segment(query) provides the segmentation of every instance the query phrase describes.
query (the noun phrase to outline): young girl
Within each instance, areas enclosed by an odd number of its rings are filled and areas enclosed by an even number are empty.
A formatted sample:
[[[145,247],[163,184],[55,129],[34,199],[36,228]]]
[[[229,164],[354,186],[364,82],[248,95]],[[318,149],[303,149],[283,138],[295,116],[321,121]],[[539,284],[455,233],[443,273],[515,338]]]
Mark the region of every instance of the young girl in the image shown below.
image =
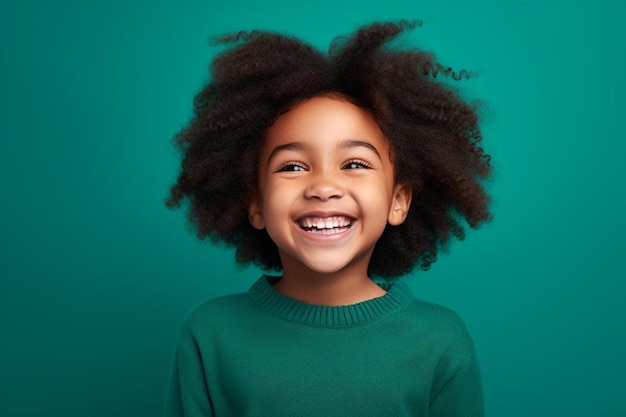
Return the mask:
[[[476,112],[450,88],[436,81],[437,72],[458,75],[436,64],[430,54],[416,50],[395,50],[387,43],[413,23],[376,24],[360,29],[352,38],[335,40],[327,56],[296,39],[265,32],[239,33],[223,41],[243,42],[218,56],[211,65],[211,81],[195,99],[195,118],[176,138],[184,154],[181,171],[167,204],[175,206],[188,199],[190,217],[200,236],[235,246],[238,263],[254,263],[279,274],[261,277],[246,293],[210,300],[191,313],[182,328],[167,405],[168,416],[481,416],[483,412],[479,370],[473,344],[461,320],[446,308],[416,300],[403,282],[394,279],[419,266],[426,270],[452,236],[463,238],[462,219],[475,228],[489,218],[488,199],[480,182],[490,173],[489,159],[480,148]]]

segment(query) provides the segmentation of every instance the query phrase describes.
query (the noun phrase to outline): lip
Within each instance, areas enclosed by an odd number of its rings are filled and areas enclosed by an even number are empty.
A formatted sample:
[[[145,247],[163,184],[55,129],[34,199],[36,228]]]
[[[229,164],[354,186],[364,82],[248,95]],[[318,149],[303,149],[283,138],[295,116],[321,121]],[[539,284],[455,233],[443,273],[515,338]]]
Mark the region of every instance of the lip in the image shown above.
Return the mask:
[[[335,242],[343,239],[347,237],[353,229],[357,220],[353,215],[339,211],[309,211],[311,212],[300,213],[294,220],[294,225],[298,232],[298,234],[311,241],[318,242]],[[350,220],[350,225],[339,230],[329,233],[316,233],[305,230],[301,227],[300,222],[304,219],[309,217],[318,218],[343,217]],[[329,229],[319,229],[322,230],[331,230]]]
[[[294,217],[294,221],[297,223],[304,218],[309,217],[320,217],[324,218],[331,217],[345,217],[351,220],[356,220],[355,216],[351,214],[345,212],[339,211],[309,211],[307,212],[301,213]]]

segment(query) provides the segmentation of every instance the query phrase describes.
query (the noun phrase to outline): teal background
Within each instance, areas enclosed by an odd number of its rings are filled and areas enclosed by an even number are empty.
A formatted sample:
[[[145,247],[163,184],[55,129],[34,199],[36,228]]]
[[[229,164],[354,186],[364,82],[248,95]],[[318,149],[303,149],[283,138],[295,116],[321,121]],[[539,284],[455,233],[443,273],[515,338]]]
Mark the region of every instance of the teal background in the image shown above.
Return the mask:
[[[626,416],[625,394],[626,352],[624,177],[626,28],[624,6],[596,1],[527,1],[519,5],[474,1],[411,1],[313,2],[241,1],[231,5],[209,1],[153,2],[84,2],[63,0],[55,2],[3,2],[0,6],[0,195],[1,242],[0,261],[0,416],[160,416],[178,330],[186,312],[206,298],[246,290],[260,271],[235,267],[230,251],[197,241],[184,222],[184,213],[165,210],[163,200],[176,174],[178,158],[169,141],[190,116],[192,97],[207,79],[207,65],[219,48],[209,47],[208,38],[225,32],[257,28],[291,33],[325,49],[333,37],[378,19],[420,18],[425,24],[404,39],[435,52],[442,63],[478,72],[481,77],[461,84],[468,97],[483,99],[485,147],[492,154],[496,172],[492,182],[494,221],[451,247],[427,273],[417,272],[406,279],[419,297],[451,307],[463,317],[476,342],[483,374],[487,415],[492,416]]]

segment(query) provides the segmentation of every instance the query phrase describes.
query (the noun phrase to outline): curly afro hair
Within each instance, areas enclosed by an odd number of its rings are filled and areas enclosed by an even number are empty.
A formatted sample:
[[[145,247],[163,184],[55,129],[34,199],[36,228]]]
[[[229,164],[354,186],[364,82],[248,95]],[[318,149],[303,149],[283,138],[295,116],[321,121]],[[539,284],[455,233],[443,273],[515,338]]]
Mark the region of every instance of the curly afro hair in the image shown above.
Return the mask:
[[[419,50],[395,50],[388,43],[406,29],[419,23],[402,21],[398,23],[376,23],[360,29],[351,37],[335,39],[327,55],[296,39],[279,34],[259,31],[237,33],[220,38],[217,42],[237,44],[216,57],[211,64],[211,79],[194,99],[194,118],[174,139],[183,154],[182,168],[166,203],[171,208],[189,200],[189,220],[197,229],[197,236],[236,247],[236,261],[241,264],[253,263],[269,270],[282,270],[277,248],[265,231],[253,228],[249,223],[247,208],[251,191],[256,187],[256,161],[258,149],[268,127],[284,112],[305,99],[326,94],[340,94],[356,104],[370,110],[391,144],[396,181],[412,186],[413,196],[407,220],[400,226],[388,226],[377,243],[369,267],[369,275],[390,279],[406,274],[416,266],[426,269],[436,260],[437,250],[445,247],[451,237],[464,238],[463,220],[473,229],[490,219],[487,196],[482,183],[490,174],[489,157],[479,145],[481,139],[475,107],[461,99],[455,89],[435,79],[440,73],[456,80],[468,76],[465,71],[457,73],[436,63],[432,54]]]

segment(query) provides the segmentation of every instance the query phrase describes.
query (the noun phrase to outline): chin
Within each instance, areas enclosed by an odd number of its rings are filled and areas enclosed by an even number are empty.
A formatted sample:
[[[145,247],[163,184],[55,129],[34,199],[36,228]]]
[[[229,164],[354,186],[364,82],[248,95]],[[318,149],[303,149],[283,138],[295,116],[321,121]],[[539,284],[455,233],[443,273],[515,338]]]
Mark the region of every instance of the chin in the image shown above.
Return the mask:
[[[312,260],[303,264],[311,272],[322,275],[329,275],[338,274],[352,270],[357,271],[359,262],[353,259],[347,260],[340,260],[334,259],[329,262],[329,257],[324,257],[326,258],[315,261]],[[367,270],[366,266],[365,270]]]
[[[281,252],[281,261],[284,269],[292,271],[296,274],[317,274],[321,276],[330,276],[336,274],[341,274],[352,271],[359,274],[362,268],[365,274],[371,256],[369,252],[363,253],[359,252],[355,253],[338,253],[342,251],[330,251],[323,251],[316,253],[312,251],[306,254],[296,252],[290,255],[288,252]]]

